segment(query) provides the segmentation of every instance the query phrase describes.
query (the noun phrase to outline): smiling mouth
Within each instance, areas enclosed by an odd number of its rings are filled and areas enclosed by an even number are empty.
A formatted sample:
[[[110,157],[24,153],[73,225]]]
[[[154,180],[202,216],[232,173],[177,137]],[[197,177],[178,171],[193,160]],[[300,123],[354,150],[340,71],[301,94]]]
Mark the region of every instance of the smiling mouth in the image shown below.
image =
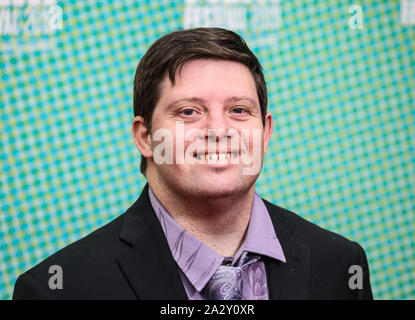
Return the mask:
[[[234,159],[238,157],[239,155],[239,151],[234,151],[236,152],[218,153],[201,153],[192,155],[197,159],[200,160],[223,160]]]

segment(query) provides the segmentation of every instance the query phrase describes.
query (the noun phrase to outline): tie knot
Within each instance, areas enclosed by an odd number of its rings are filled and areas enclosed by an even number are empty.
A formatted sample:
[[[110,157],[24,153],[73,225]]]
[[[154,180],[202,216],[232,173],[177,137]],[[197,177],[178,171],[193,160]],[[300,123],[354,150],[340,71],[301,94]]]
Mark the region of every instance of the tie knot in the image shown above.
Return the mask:
[[[237,266],[221,265],[216,271],[206,285],[204,289],[204,293],[209,300],[242,300],[242,286],[243,270],[249,265],[253,263],[259,259],[259,256],[248,256],[246,251],[244,252],[241,257],[238,261]]]
[[[242,296],[242,267],[235,267],[231,266],[221,265],[213,275],[206,285],[205,290],[206,297],[210,300],[241,300]]]

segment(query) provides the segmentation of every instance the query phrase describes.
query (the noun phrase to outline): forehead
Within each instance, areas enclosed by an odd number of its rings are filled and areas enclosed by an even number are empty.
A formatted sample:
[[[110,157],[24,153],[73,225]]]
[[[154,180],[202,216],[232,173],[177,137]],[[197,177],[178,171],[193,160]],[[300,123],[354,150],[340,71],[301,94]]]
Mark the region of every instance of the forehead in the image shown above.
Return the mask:
[[[203,100],[215,102],[222,102],[227,100],[232,97],[242,96],[250,98],[259,105],[258,97],[254,78],[248,68],[241,63],[223,60],[205,59],[191,60],[176,71],[174,85],[170,80],[167,74],[160,84],[160,96],[158,105],[169,103],[173,100],[181,99],[188,96],[197,97]]]

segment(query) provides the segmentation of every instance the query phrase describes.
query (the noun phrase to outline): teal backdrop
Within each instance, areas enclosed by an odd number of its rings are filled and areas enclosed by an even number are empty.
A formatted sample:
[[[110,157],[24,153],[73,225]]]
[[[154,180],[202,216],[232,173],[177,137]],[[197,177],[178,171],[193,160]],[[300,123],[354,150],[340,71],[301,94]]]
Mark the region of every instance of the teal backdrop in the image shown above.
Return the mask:
[[[131,137],[133,80],[137,63],[153,41],[170,31],[195,26],[220,26],[233,29],[244,37],[263,65],[269,92],[269,111],[273,114],[275,125],[272,139],[256,189],[265,198],[321,226],[360,243],[366,251],[370,267],[373,293],[376,299],[415,299],[415,198],[415,162],[413,138],[415,134],[415,1],[350,1],[346,0],[268,1],[235,0],[221,1],[129,1],[9,1],[0,3],[0,207],[0,299],[10,299],[17,276],[66,245],[84,236],[123,213],[137,198],[146,181],[139,173],[140,157]]]

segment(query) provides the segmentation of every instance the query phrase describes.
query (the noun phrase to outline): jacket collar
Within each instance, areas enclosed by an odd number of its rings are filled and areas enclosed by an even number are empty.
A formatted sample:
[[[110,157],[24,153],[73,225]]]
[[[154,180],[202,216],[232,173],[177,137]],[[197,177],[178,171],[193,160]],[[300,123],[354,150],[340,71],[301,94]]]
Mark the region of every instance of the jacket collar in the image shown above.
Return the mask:
[[[116,259],[138,298],[149,300],[186,300],[187,296],[179,272],[179,268],[172,255],[160,224],[150,203],[148,192],[148,185],[146,185],[137,201],[129,208],[125,214],[120,233],[120,239],[129,246],[128,250]],[[295,239],[293,227],[284,214],[284,210],[264,200],[266,206],[285,255],[286,262],[279,261],[271,258],[264,257],[267,272],[268,288],[270,295],[270,299],[307,299],[309,287],[310,257],[310,248],[304,244]]]
[[[285,210],[264,200],[276,232],[278,238],[284,251],[286,259],[285,263],[272,259],[265,259],[267,274],[268,288],[270,295],[270,299],[275,300],[283,299],[296,300],[303,300],[308,299],[309,295],[310,259],[310,248],[296,239],[294,226],[286,217]]]
[[[187,298],[180,276],[178,267],[172,256],[165,237],[160,225],[150,204],[148,193],[148,185],[146,185],[143,190],[139,198],[125,214],[120,233],[120,239],[130,247],[125,253],[117,258],[117,260],[124,274],[138,298],[146,300],[183,300]]]

